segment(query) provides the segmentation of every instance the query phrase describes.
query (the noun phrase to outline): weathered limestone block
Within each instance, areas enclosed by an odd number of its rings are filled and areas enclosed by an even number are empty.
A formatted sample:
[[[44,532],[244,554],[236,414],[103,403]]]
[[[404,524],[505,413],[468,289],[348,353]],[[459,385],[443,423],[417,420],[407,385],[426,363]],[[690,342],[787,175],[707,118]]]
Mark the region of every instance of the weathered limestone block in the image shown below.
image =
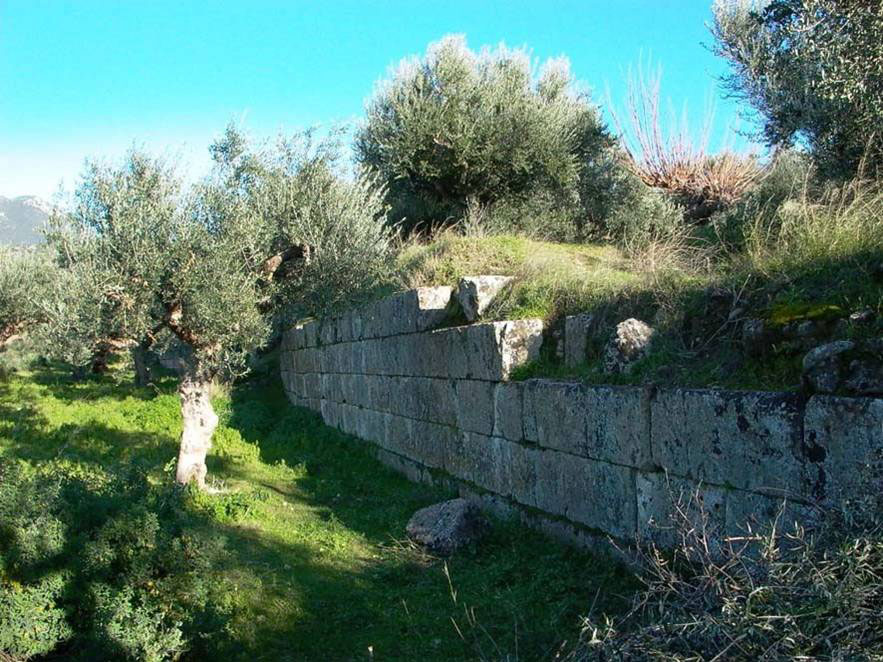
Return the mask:
[[[337,341],[337,327],[335,317],[320,320],[319,333],[319,344],[324,347],[335,344]]]
[[[362,408],[358,410],[358,417],[356,435],[361,439],[378,444],[382,443],[385,437],[385,421],[383,413],[369,409]]]
[[[502,437],[511,441],[520,441],[524,438],[523,425],[523,400],[524,382],[502,382],[495,385],[494,394],[494,419],[493,436]]]
[[[604,532],[624,540],[632,540],[636,534],[637,520],[634,469],[582,458],[552,450],[545,450],[540,453],[538,460],[536,489],[537,507],[546,512],[562,516],[572,521]]]
[[[543,324],[541,320],[518,320],[474,325],[462,328],[462,337],[468,374],[462,376],[468,378],[495,381],[506,381],[513,369],[538,358],[542,339]]]
[[[779,393],[677,389],[660,389],[651,403],[651,430],[654,462],[674,475],[687,476],[697,481],[777,494],[806,494],[807,488],[803,467],[804,461],[800,399],[796,394]]]
[[[422,465],[399,455],[379,448],[376,453],[378,460],[386,466],[403,475],[410,481],[418,483],[432,484],[432,480],[431,476]]]
[[[653,465],[650,432],[650,389],[638,387],[592,386],[586,389],[585,401],[587,429],[586,443],[582,454],[588,457],[644,469]]]
[[[411,424],[411,437],[407,456],[431,468],[443,468],[449,461],[449,456],[456,446],[458,433],[454,428],[426,421],[413,420]]]
[[[329,400],[324,399],[320,401],[320,412],[323,420],[326,425],[340,428],[341,416],[340,404]]]
[[[593,316],[585,313],[565,317],[564,342],[564,353],[565,365],[570,368],[579,366],[587,361],[588,343],[592,324]]]
[[[322,397],[322,391],[320,377],[320,373],[306,373],[304,376],[304,390],[303,397],[310,399],[318,399]]]
[[[630,372],[635,362],[647,356],[655,332],[651,327],[641,320],[631,318],[619,323],[604,349],[603,362],[604,371],[608,373],[626,373]]]
[[[820,512],[809,506],[784,499],[740,490],[729,490],[727,494],[725,534],[730,537],[742,537],[760,532],[765,534],[773,525],[780,534],[787,534],[794,531],[795,524],[811,527],[818,522]]]
[[[537,477],[538,465],[542,451],[538,449],[500,439],[499,448],[501,455],[500,463],[502,468],[503,478],[502,494],[522,504],[533,507],[537,506]]]
[[[339,427],[344,433],[352,435],[357,435],[359,422],[359,416],[361,409],[352,405],[341,405],[339,409],[340,410],[339,423]]]
[[[454,400],[455,404],[456,418],[454,422],[461,430],[478,433],[489,436],[492,434],[494,425],[494,392],[495,384],[491,382],[471,380],[458,380],[451,382],[447,380],[432,380],[453,384],[455,388]]]
[[[313,321],[307,322],[303,324],[304,338],[304,347],[309,348],[316,347],[318,343],[319,327],[319,322],[314,320]]]
[[[482,488],[500,494],[504,494],[508,483],[507,474],[508,469],[503,461],[503,455],[500,444],[507,443],[500,439],[474,433],[467,432],[457,435],[453,440],[452,449],[448,457],[446,468],[451,474],[461,479],[469,481]]]
[[[807,470],[812,489],[812,497],[835,502],[850,494],[857,494],[870,489],[878,489],[883,471],[883,399],[837,397],[833,396],[813,396],[807,403],[804,425],[805,448],[808,459]]]
[[[415,388],[416,412],[416,418],[422,419],[441,424],[453,426],[458,423],[458,399],[454,380],[432,378],[416,377],[411,380]]]
[[[728,491],[724,488],[695,483],[691,481],[670,476],[662,472],[648,473],[636,472],[637,530],[639,540],[653,543],[664,548],[673,547],[679,540],[678,524],[685,519],[688,525],[706,533],[713,544],[719,545],[723,538],[726,520]]]
[[[411,419],[391,414],[384,415],[384,437],[382,445],[386,449],[402,455],[406,454],[411,445],[412,432]]]
[[[512,281],[512,277],[495,275],[483,275],[479,276],[467,276],[459,280],[456,296],[464,315],[469,322],[476,322],[505,286]]]
[[[553,448],[577,455],[584,455],[586,444],[586,387],[580,383],[574,382],[535,379],[526,382],[524,393],[524,434],[526,439],[548,448]]]

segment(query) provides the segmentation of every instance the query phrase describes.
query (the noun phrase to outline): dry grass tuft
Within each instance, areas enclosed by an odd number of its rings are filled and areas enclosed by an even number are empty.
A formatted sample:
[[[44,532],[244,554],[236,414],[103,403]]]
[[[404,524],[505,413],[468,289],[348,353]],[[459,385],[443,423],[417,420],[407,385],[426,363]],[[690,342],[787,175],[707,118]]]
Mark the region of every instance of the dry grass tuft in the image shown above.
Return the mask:
[[[686,207],[686,217],[690,220],[704,220],[720,209],[736,201],[758,182],[763,170],[754,155],[738,153],[728,149],[714,155],[708,154],[708,145],[713,112],[707,112],[705,124],[699,138],[695,139],[689,129],[685,112],[677,122],[672,112],[670,131],[663,131],[660,107],[660,92],[661,70],[645,76],[643,67],[639,66],[637,74],[629,73],[625,123],[614,111],[614,120],[625,151],[626,164],[646,185],[672,193]]]

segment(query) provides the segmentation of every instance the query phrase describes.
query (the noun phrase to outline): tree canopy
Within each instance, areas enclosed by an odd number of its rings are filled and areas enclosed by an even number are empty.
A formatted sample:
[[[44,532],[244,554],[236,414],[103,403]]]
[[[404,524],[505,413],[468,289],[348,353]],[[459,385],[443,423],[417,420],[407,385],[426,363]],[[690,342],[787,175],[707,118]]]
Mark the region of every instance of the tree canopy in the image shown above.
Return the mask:
[[[877,170],[883,167],[883,22],[883,5],[879,2],[846,2],[842,0],[774,0],[770,2],[751,0],[718,0],[714,6],[715,52],[728,61],[731,72],[724,80],[725,86],[732,94],[748,103],[760,116],[763,137],[771,146],[788,146],[796,140],[805,142],[825,175],[842,176],[855,174],[863,160],[866,167]]]

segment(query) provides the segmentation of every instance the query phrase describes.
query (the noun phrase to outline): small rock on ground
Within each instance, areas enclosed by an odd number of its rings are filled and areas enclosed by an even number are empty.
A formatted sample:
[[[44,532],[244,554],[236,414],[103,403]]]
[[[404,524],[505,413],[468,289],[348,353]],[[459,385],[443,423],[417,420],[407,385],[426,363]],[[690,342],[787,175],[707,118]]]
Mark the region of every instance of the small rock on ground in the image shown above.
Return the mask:
[[[431,553],[441,556],[448,556],[458,549],[478,540],[487,532],[489,525],[476,504],[461,498],[456,498],[418,510],[411,518],[406,527],[406,531],[409,538],[425,547]]]

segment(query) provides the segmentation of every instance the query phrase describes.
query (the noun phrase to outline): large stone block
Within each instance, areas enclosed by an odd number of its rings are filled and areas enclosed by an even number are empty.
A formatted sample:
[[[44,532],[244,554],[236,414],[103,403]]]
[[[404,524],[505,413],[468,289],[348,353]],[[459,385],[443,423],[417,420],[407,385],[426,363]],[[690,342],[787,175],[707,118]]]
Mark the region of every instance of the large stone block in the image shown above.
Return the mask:
[[[703,531],[715,545],[719,545],[722,539],[725,523],[728,491],[724,488],[699,484],[680,478],[672,477],[662,472],[648,473],[636,472],[637,534],[640,541],[654,543],[663,548],[669,548],[678,543],[680,536],[679,527],[682,522],[697,531]]]
[[[507,473],[509,468],[505,465],[501,445],[506,442],[501,439],[473,433],[464,433],[457,436],[453,441],[453,450],[449,455],[446,467],[451,474],[459,478],[469,481],[482,488],[498,494],[505,494],[508,483]]]
[[[630,387],[593,386],[587,388],[585,396],[586,440],[582,454],[592,458],[643,469],[650,468],[653,464],[650,433],[650,389]]]
[[[461,430],[478,433],[489,436],[493,433],[494,421],[494,389],[496,385],[491,382],[471,380],[458,380],[451,382],[447,380],[433,380],[454,384],[455,388],[456,417],[455,423]]]
[[[651,430],[654,462],[672,474],[688,477],[698,481],[775,494],[802,494],[806,492],[802,430],[802,414],[799,397],[795,394],[779,393],[677,389],[660,389],[651,403]]]
[[[412,446],[411,442],[412,434],[411,419],[387,413],[384,417],[384,438],[381,445],[388,450],[395,452],[401,455],[405,455]]]
[[[314,320],[309,322],[304,323],[303,327],[304,333],[304,347],[309,348],[316,347],[318,343],[319,327],[319,322]]]
[[[794,531],[795,525],[803,527],[811,527],[818,523],[820,512],[807,505],[787,500],[781,497],[774,497],[741,490],[729,490],[727,493],[725,535],[732,538],[739,538],[760,533],[767,533],[774,527],[781,536]]]
[[[502,382],[495,385],[494,396],[494,422],[493,435],[505,438],[511,441],[521,441],[524,437],[523,412],[523,402],[524,382]]]
[[[460,345],[465,354],[467,375],[453,375],[451,376],[494,381],[506,381],[514,369],[538,358],[542,339],[543,324],[541,320],[517,320],[474,325],[463,328]]]
[[[454,428],[426,421],[413,420],[411,424],[411,437],[407,456],[429,467],[436,468],[443,468],[448,461],[449,455],[455,448],[459,434]]]
[[[553,448],[577,455],[585,455],[586,439],[586,387],[579,383],[536,379],[526,382],[524,392],[524,434],[526,439],[548,448]]]
[[[593,316],[589,314],[579,314],[565,317],[564,342],[564,357],[566,366],[572,368],[587,362],[588,344],[592,324]]]
[[[549,513],[562,516],[572,521],[604,532],[623,540],[632,540],[636,534],[637,520],[634,469],[582,458],[552,450],[544,450],[538,456],[536,489],[537,507]]]
[[[540,457],[543,451],[501,439],[498,444],[501,455],[500,461],[503,472],[503,494],[522,504],[533,507],[537,506],[537,474]]]
[[[880,480],[883,475],[883,399],[837,397],[833,396],[814,396],[807,402],[804,425],[805,450],[808,459],[807,472],[814,498],[835,502],[851,495],[863,493],[869,489],[879,489]]]

